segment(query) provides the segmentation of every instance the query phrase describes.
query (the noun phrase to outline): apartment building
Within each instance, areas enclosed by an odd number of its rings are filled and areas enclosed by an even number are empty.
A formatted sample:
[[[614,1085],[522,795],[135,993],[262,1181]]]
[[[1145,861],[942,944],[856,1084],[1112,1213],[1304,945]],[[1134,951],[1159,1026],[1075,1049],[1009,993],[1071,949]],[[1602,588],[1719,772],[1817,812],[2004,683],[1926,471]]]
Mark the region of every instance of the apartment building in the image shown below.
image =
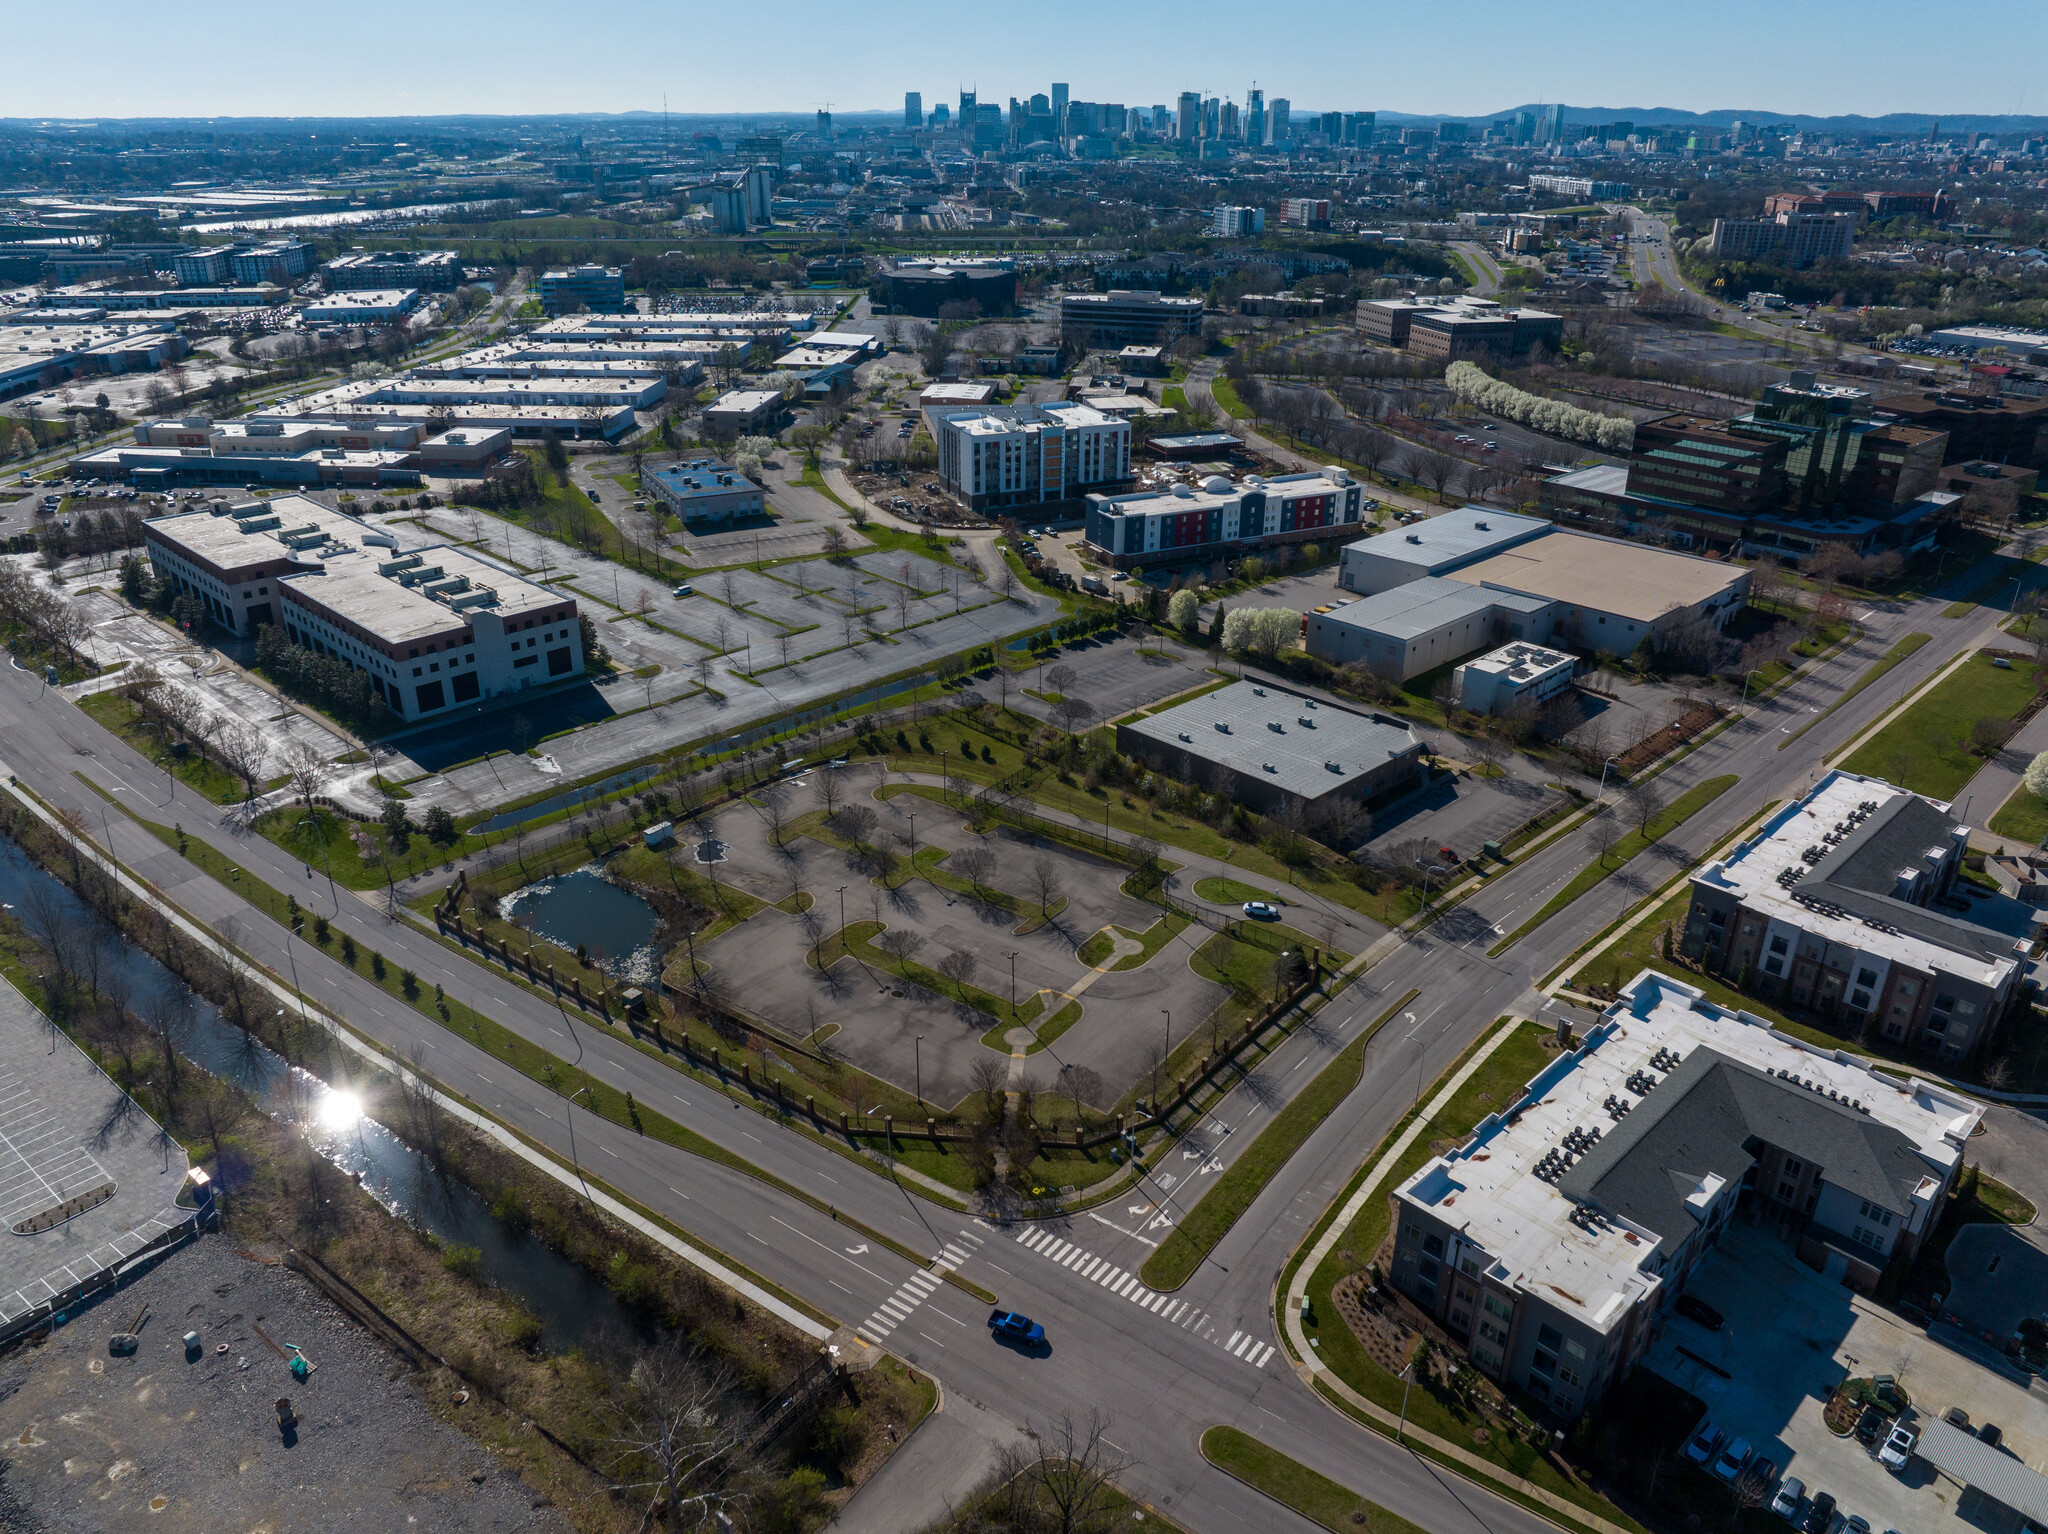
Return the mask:
[[[1707,968],[1789,1009],[1821,1014],[1948,1065],[1980,1055],[2018,1008],[2027,971],[2026,953],[2033,909],[2001,896],[1959,901],[1954,888],[1970,833],[1946,805],[1872,778],[1836,770],[1773,816],[1754,837],[1694,874],[1681,948]]]
[[[1866,1292],[1891,1260],[1906,1261],[1936,1226],[1984,1107],[1939,1083],[1890,1077],[1846,1052],[1825,1050],[1777,1030],[1759,1017],[1713,1005],[1695,988],[1646,969],[1573,1049],[1551,1063],[1456,1149],[1434,1157],[1395,1189],[1391,1282],[1444,1326],[1482,1373],[1543,1403],[1556,1421],[1576,1418],[1630,1372],[1694,1270],[1740,1208],[1770,1221],[1807,1262]]]
[[[1208,476],[1199,487],[1181,482],[1166,490],[1117,495],[1089,494],[1084,537],[1103,559],[1118,569],[1235,556],[1263,548],[1340,539],[1358,528],[1369,505],[1361,486],[1344,469],[1335,468],[1267,478],[1251,474],[1234,484],[1222,474]]]
[[[1265,226],[1265,215],[1263,209],[1250,206],[1218,205],[1211,212],[1209,231],[1213,236],[1229,238],[1245,238],[1263,234]]]
[[[540,278],[540,296],[544,312],[551,317],[572,313],[580,307],[594,312],[621,313],[626,309],[623,269],[584,264],[569,268],[550,269]]]
[[[1293,197],[1282,200],[1281,215],[1283,222],[1298,227],[1327,228],[1332,220],[1329,199]]]
[[[1054,403],[950,411],[936,406],[926,413],[937,447],[939,475],[947,490],[977,512],[1070,501],[1099,487],[1126,484],[1130,479],[1130,422],[1081,403]]]
[[[1819,262],[1847,260],[1852,252],[1859,219],[1853,213],[1782,213],[1771,219],[1715,219],[1708,244],[1708,253],[1716,258],[1765,262],[1795,268],[1805,268]]]
[[[173,514],[144,523],[145,547],[158,576],[201,598],[216,621],[244,638],[266,625],[281,625],[291,642],[321,651],[367,673],[394,713],[407,722],[440,716],[462,705],[500,703],[536,686],[573,678],[583,671],[577,602],[467,551],[435,546],[400,552],[391,533],[302,497],[288,496]]]
[[[1184,337],[1200,335],[1204,301],[1198,297],[1175,297],[1148,290],[1114,290],[1104,293],[1065,294],[1061,300],[1061,340],[1088,347],[1118,347],[1134,343],[1169,345]]]
[[[279,240],[251,246],[231,247],[229,261],[231,278],[238,284],[272,284],[285,285],[313,270],[315,251],[313,246],[304,242]]]

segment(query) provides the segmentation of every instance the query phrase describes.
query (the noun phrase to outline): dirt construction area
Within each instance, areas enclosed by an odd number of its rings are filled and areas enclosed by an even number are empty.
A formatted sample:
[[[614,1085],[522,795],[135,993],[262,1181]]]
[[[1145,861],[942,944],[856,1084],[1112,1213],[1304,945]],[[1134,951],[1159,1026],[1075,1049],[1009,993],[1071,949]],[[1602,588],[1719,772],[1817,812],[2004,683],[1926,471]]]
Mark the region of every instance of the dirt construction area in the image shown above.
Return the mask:
[[[77,1534],[148,1529],[153,1534],[298,1534],[317,1530],[564,1531],[568,1523],[485,1448],[432,1416],[391,1356],[298,1275],[239,1254],[223,1236],[204,1236],[0,1363],[0,1528],[15,1534]],[[296,1381],[265,1335],[286,1351],[295,1342],[315,1367],[306,1381]],[[108,1339],[144,1314],[136,1352],[112,1354]],[[296,1426],[281,1431],[275,1401],[289,1397]],[[196,1331],[196,1348],[180,1339]]]

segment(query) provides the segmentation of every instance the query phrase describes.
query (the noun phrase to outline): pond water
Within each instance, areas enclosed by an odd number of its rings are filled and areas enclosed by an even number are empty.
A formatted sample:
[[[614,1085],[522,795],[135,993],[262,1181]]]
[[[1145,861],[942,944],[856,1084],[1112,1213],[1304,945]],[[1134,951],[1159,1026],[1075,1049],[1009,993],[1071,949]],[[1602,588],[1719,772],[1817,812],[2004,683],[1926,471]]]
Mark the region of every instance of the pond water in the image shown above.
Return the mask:
[[[269,1114],[298,1123],[314,1147],[397,1216],[445,1241],[478,1248],[480,1273],[524,1302],[541,1323],[541,1346],[562,1353],[605,1330],[636,1334],[642,1326],[585,1270],[529,1238],[512,1235],[472,1189],[438,1176],[427,1162],[389,1129],[364,1114],[360,1097],[344,1082],[337,1086],[288,1063],[267,1046],[224,1020],[212,1003],[193,993],[150,955],[124,939],[118,940],[108,962],[128,983],[137,1004],[154,995],[173,993],[189,1001],[191,1015],[182,1053],[209,1073],[242,1086]],[[19,911],[30,888],[43,884],[63,903],[76,931],[87,930],[93,915],[75,894],[36,865],[13,841],[0,837],[0,900]],[[232,1202],[232,1188],[223,1189],[223,1202]]]
[[[606,879],[599,865],[594,864],[522,887],[500,900],[500,916],[567,950],[583,947],[606,972],[631,979],[651,975],[657,952],[653,944],[660,918],[652,906],[639,895]]]

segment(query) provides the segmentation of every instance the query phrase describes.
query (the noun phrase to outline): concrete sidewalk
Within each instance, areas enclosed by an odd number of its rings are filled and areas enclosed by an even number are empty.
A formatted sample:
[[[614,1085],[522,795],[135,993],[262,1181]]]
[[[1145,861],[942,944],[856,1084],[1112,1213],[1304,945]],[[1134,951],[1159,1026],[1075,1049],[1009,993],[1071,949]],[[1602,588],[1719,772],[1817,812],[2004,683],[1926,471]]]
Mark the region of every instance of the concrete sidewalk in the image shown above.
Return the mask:
[[[1003,1447],[1023,1440],[1013,1425],[958,1395],[947,1393],[909,1438],[859,1490],[827,1528],[842,1534],[908,1534],[946,1517],[996,1468]]]

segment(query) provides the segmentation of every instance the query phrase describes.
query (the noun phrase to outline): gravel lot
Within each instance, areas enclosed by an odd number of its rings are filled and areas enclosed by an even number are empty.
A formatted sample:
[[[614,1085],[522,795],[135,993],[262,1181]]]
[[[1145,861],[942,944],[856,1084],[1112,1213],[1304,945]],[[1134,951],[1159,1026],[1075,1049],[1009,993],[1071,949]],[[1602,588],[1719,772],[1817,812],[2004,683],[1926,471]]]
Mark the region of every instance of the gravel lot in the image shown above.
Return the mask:
[[[273,1534],[341,1528],[435,1531],[567,1530],[567,1522],[483,1448],[429,1414],[397,1361],[297,1274],[238,1255],[227,1238],[205,1236],[82,1313],[39,1346],[25,1346],[0,1363],[0,1530],[21,1533],[150,1530],[155,1534],[257,1529]],[[276,1343],[297,1342],[317,1367],[307,1382],[297,1383],[255,1329],[257,1322]],[[111,1357],[107,1338],[130,1324],[146,1303],[151,1309],[134,1356]],[[273,1402],[288,1395],[300,1422],[288,1442],[277,1426]],[[202,1348],[190,1362],[180,1338],[188,1329],[199,1332]]]

